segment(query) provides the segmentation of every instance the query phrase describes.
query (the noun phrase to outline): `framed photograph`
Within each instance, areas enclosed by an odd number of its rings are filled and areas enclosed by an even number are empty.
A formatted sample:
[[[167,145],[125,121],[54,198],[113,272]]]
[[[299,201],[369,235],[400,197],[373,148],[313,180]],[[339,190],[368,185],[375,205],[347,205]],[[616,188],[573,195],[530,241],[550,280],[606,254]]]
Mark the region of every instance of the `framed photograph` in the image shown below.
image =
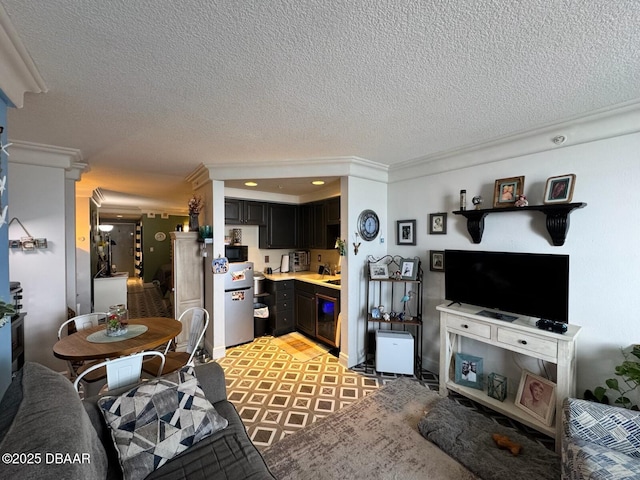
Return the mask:
[[[526,370],[523,370],[515,402],[515,405],[523,410],[547,426],[552,425],[556,400],[556,384],[547,379]]]
[[[388,264],[383,262],[379,262],[375,263],[371,262],[369,263],[370,279],[388,279],[389,277]]]
[[[524,176],[520,176],[516,177],[513,177],[495,180],[493,208],[514,207],[518,195],[524,194]]]
[[[459,353],[455,353],[455,383],[465,386],[479,389],[483,389],[482,381],[483,365],[483,358]]]
[[[397,245],[416,245],[416,220],[401,220],[396,222],[397,224]]]
[[[565,203],[571,202],[573,193],[576,176],[575,174],[567,174],[559,176],[551,177],[547,179],[544,197],[544,204]]]
[[[430,270],[438,272],[444,272],[444,251],[440,251],[430,250],[429,254],[430,258]]]
[[[419,264],[419,260],[416,258],[403,258],[400,262],[401,280],[416,280],[418,274]]]
[[[446,234],[446,227],[447,213],[435,213],[429,215],[429,234]]]

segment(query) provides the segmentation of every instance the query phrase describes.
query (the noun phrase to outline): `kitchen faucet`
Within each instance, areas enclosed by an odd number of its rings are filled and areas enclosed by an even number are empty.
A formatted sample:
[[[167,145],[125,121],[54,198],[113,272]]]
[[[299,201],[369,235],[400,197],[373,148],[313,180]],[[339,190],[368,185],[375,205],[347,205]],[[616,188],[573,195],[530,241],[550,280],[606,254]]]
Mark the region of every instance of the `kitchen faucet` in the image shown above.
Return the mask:
[[[322,276],[323,278],[325,274],[327,274],[331,275],[331,271],[327,263],[322,266]]]

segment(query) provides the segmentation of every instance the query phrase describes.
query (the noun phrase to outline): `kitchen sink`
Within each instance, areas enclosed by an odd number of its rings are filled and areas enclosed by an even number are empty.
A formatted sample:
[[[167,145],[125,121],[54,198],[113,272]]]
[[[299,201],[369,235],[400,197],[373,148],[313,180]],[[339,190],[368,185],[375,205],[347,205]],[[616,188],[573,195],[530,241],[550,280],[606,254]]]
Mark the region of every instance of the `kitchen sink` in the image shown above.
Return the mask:
[[[327,280],[323,283],[326,283],[334,285],[341,285],[341,279],[336,279],[334,280]]]

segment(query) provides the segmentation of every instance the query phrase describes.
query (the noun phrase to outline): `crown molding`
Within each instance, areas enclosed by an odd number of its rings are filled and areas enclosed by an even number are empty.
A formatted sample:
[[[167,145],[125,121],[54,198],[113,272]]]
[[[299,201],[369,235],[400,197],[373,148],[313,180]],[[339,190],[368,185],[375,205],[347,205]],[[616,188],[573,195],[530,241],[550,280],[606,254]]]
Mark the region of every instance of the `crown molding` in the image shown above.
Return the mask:
[[[8,159],[9,163],[15,163],[64,169],[68,171],[79,168],[88,169],[88,164],[82,162],[82,154],[80,150],[74,149],[14,140],[10,140],[9,154]]]
[[[3,74],[0,78],[0,88],[8,100],[17,108],[22,108],[25,93],[41,93],[49,91],[30,55],[21,40],[9,17],[0,3],[0,62],[4,67]]]
[[[247,170],[251,171],[251,176],[257,178],[292,178],[322,176],[354,176],[383,182],[387,182],[389,166],[357,157],[325,157],[323,158],[285,160],[267,163],[253,162],[240,162],[224,164],[208,165],[201,164],[196,170],[186,177],[186,181],[193,183],[194,188],[201,186],[204,181],[213,180],[236,180],[245,178]]]
[[[598,110],[535,129],[498,138],[491,141],[474,144],[458,149],[426,156],[391,166],[389,174],[389,183],[407,180],[415,177],[432,175],[542,152],[620,136],[640,132],[640,101],[636,100]],[[565,141],[556,144],[553,139],[564,135]]]

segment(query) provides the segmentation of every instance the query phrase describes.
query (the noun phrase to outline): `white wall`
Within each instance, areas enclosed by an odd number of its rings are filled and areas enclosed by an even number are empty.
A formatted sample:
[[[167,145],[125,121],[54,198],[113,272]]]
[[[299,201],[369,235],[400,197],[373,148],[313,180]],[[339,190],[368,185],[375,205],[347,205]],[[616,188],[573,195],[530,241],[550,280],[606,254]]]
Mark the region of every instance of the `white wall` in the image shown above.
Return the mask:
[[[23,289],[23,311],[27,312],[24,329],[26,361],[35,361],[60,371],[65,369],[65,363],[53,356],[52,348],[57,338],[57,328],[67,317],[66,285],[65,224],[65,171],[62,169],[14,163],[10,161],[8,168],[11,180],[9,188],[11,199],[11,216],[19,219],[32,236],[46,238],[48,243],[47,249],[24,252],[18,249],[10,249],[9,256],[10,280],[21,282]],[[19,239],[27,234],[15,221],[9,229],[9,239]]]
[[[437,371],[439,348],[439,317],[434,307],[444,301],[444,274],[428,271],[428,250],[460,249],[563,254],[570,254],[570,322],[583,327],[578,341],[577,394],[581,396],[586,388],[593,388],[612,376],[614,366],[622,360],[619,349],[638,341],[637,326],[640,303],[638,275],[640,271],[640,252],[637,246],[640,230],[637,219],[640,208],[640,196],[634,194],[640,179],[640,134],[636,133],[512,158],[476,166],[399,181],[389,185],[389,224],[401,219],[417,218],[417,246],[394,248],[399,254],[420,256],[425,264],[424,343],[424,367]],[[484,235],[480,244],[473,244],[466,230],[465,218],[450,213],[459,209],[459,189],[467,189],[468,208],[473,208],[469,200],[478,193],[485,199],[485,207],[491,207],[495,179],[525,175],[525,192],[531,204],[541,204],[547,177],[575,172],[577,178],[572,201],[589,203],[586,207],[571,213],[569,230],[565,246],[552,247],[545,226],[545,217],[539,212],[491,214],[485,218]],[[428,214],[448,211],[447,235],[427,235]]]

